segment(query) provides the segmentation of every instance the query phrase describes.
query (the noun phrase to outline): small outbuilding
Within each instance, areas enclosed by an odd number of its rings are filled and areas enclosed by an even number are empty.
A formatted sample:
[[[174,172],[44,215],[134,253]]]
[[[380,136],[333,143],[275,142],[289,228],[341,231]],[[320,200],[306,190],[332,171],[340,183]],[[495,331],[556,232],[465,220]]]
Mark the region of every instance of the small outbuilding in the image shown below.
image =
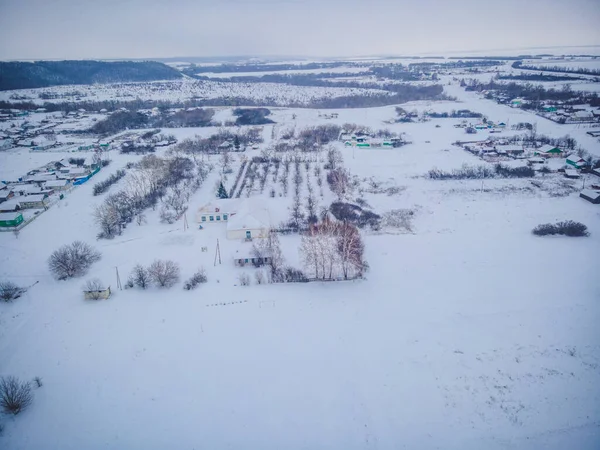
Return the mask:
[[[565,176],[566,178],[575,179],[580,178],[580,174],[574,169],[569,168],[565,169]]]
[[[594,204],[600,204],[600,191],[588,189],[584,189],[586,190],[581,191],[579,196],[584,199]]]
[[[98,289],[91,290],[87,289],[84,289],[84,298],[87,300],[93,300],[108,299],[111,295],[111,290],[110,286],[106,287],[107,288],[101,287]]]

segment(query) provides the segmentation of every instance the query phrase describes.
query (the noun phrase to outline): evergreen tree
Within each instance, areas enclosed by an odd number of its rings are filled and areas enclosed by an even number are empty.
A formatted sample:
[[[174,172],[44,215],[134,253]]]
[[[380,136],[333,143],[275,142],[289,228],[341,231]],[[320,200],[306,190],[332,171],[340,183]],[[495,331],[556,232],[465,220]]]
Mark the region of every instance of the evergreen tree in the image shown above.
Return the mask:
[[[226,190],[222,182],[221,182],[219,186],[217,196],[222,199],[224,199],[228,198],[228,195]]]
[[[234,141],[234,147],[236,151],[239,151],[240,149],[240,141],[238,136],[236,135],[235,134]]]

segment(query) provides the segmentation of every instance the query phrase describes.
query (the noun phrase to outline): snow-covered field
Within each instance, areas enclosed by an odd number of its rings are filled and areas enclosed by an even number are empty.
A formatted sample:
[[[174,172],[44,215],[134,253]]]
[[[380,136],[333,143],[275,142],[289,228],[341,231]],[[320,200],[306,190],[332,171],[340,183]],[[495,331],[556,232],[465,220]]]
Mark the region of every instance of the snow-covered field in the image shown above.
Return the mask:
[[[241,97],[259,101],[264,100],[270,100],[277,104],[284,105],[295,102],[302,104],[317,99],[374,93],[387,94],[387,91],[372,89],[296,86],[272,83],[230,83],[226,82],[191,80],[187,79],[180,81],[165,81],[149,83],[126,83],[99,85],[75,85],[46,88],[17,90],[0,92],[0,100],[9,101],[15,101],[14,96],[25,98],[38,104],[46,102],[119,100],[123,101],[136,99],[149,100],[161,100],[184,101],[194,98],[209,99],[223,97]],[[39,97],[44,94],[51,94],[58,97],[46,100]]]
[[[574,193],[556,198],[525,180],[437,181],[422,176],[433,167],[448,170],[483,161],[451,144],[465,137],[464,130],[453,127],[459,119],[435,119],[426,123],[384,124],[395,116],[394,106],[378,108],[336,110],[338,118],[325,120],[313,109],[272,108],[276,125],[264,127],[265,144],[235,157],[233,179],[243,157],[258,156],[282,130],[328,123],[353,123],[406,134],[413,143],[396,149],[354,149],[335,144],[344,154],[344,166],[361,180],[362,197],[378,214],[394,209],[414,210],[413,233],[364,233],[369,273],[360,281],[239,286],[238,275],[256,270],[234,267],[232,260],[239,243],[225,239],[224,224],[209,224],[199,231],[193,217],[196,209],[215,199],[216,169],[189,201],[188,230],[180,220],[171,225],[160,223],[158,211],[147,210],[147,224],[132,224],[114,240],[97,240],[92,211],[108,195],[92,196],[93,185],[140,156],[111,154],[112,163],[16,235],[0,232],[0,277],[30,288],[23,297],[11,303],[0,303],[0,375],[44,379],[29,409],[15,418],[0,417],[4,429],[0,449],[162,449],[166,448],[357,449],[596,449],[600,440],[600,281],[598,277],[600,238],[600,207],[577,197],[582,183],[600,182],[593,174],[574,182]],[[560,125],[525,111],[501,105],[459,87],[450,76],[442,76],[446,91],[460,102],[417,102],[401,105],[408,111],[472,109],[495,121],[537,123],[537,132],[557,137],[571,134],[589,152],[600,157],[599,142],[575,125]],[[158,257],[179,262],[184,280],[204,266],[209,281],[194,291],[183,291],[181,282],[170,289],[116,290],[116,268],[123,283],[136,263],[148,264]],[[86,277],[56,282],[45,264],[53,249],[80,238],[103,253]],[[202,86],[206,96],[230,87],[232,96],[274,95],[278,98],[306,98],[313,88],[259,85],[183,82],[180,96],[197,95],[191,86]],[[0,173],[9,177],[67,155],[12,151],[0,153]],[[572,219],[588,225],[588,238],[536,237],[530,232],[537,224]],[[251,192],[277,219],[289,216],[292,194],[280,197],[278,184],[270,182],[263,192]],[[112,285],[114,294],[108,301],[83,301],[82,283],[95,276]],[[300,268],[299,235],[280,237],[287,263]],[[95,99],[117,98],[120,87],[76,87]],[[140,86],[137,95],[176,99],[178,90],[163,92],[153,83]],[[162,129],[181,139],[199,134],[206,137],[217,129]],[[370,180],[396,189],[394,195],[365,188]],[[321,207],[334,199],[326,184]],[[223,264],[214,264],[218,238]],[[220,109],[218,117],[230,117],[230,108]],[[128,175],[108,192],[125,185]],[[278,190],[275,199],[269,196],[271,186]]]
[[[244,72],[202,72],[197,75],[213,78],[251,77],[260,77],[264,75],[273,75],[308,74],[335,73],[355,73],[366,72],[367,68],[363,67],[347,66],[342,66],[338,67],[327,67],[315,69],[309,69],[305,70],[299,69],[282,70],[276,71]]]

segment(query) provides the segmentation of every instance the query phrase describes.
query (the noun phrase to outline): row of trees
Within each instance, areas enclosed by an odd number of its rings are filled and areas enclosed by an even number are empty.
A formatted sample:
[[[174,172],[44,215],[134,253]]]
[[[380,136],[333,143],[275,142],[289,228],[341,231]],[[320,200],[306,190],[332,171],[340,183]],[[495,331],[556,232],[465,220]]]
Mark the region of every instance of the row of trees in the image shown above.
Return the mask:
[[[160,158],[154,155],[146,155],[138,164],[135,171],[130,172],[125,188],[118,192],[107,196],[104,202],[95,209],[94,218],[100,229],[97,237],[109,239],[121,233],[123,228],[135,219],[140,226],[144,220],[143,211],[150,207],[154,208],[162,201],[161,218],[166,222],[176,219],[185,210],[185,206],[190,194],[200,186],[213,167],[201,161],[194,162],[189,158],[178,156],[167,158]]]
[[[112,185],[116,183],[126,175],[126,170],[120,169],[110,176],[105,180],[101,182],[96,183],[93,188],[93,195],[96,196],[101,194],[107,191]]]
[[[134,267],[125,285],[126,288],[132,288],[136,286],[142,289],[146,289],[153,285],[161,287],[171,287],[179,281],[180,277],[180,268],[178,264],[170,260],[159,260],[157,259],[147,268],[139,264]]]

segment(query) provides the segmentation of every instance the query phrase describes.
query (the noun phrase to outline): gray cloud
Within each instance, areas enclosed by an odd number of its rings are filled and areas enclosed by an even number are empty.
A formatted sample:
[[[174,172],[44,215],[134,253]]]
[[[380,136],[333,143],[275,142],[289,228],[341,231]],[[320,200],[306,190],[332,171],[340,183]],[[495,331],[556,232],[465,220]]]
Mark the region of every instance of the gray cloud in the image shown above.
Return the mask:
[[[119,1],[115,0],[0,0],[0,59],[67,58],[143,58],[148,57],[256,55],[343,56],[374,54],[414,54],[477,50],[556,46],[600,45],[600,3],[596,0],[505,0],[501,2],[478,0],[223,0],[174,0],[170,1],[144,0]]]

